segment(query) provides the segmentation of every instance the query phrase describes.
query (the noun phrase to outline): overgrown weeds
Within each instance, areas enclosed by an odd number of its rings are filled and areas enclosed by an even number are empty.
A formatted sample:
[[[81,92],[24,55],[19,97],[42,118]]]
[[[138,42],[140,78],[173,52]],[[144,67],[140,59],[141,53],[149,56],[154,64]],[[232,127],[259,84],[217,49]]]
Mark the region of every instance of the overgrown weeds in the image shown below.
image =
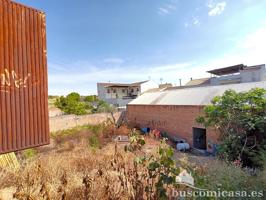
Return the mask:
[[[152,167],[152,162],[158,161],[159,166],[160,160],[164,160],[164,156],[161,157],[154,152],[154,156],[146,157],[145,162],[142,158],[146,155],[141,151],[133,153],[131,152],[125,152],[122,146],[117,146],[112,143],[104,147],[104,149],[96,149],[92,152],[90,148],[84,148],[81,144],[69,152],[50,152],[40,155],[33,160],[28,161],[26,160],[19,172],[12,174],[13,185],[16,189],[14,196],[18,200],[39,199],[128,199],[159,199],[160,193],[159,188],[165,188],[167,184],[158,186],[160,179],[160,174],[168,168],[165,164],[159,169]],[[174,161],[169,163],[174,167]]]
[[[102,143],[98,139],[105,136],[104,131],[108,130],[114,135],[112,127],[106,129],[110,125],[106,124],[95,128],[83,127],[81,131],[87,130],[86,135],[78,135],[82,133],[73,133],[72,135],[87,139],[83,142],[82,140],[74,145],[70,151],[49,151],[44,153],[40,153],[31,159],[25,159],[19,172],[5,171],[0,171],[0,189],[8,187],[15,187],[14,197],[19,200],[46,200],[50,199],[61,200],[83,199],[87,200],[96,199],[102,200],[109,199],[145,199],[150,200],[165,199],[169,199],[172,190],[179,191],[186,191],[191,189],[183,185],[177,184],[176,179],[182,169],[186,169],[195,178],[195,186],[206,189],[213,190],[235,190],[260,191],[264,186],[263,178],[250,176],[239,167],[232,165],[228,165],[221,161],[212,161],[209,165],[203,166],[195,165],[185,159],[178,158],[177,166],[173,158],[174,150],[164,142],[158,145],[159,142],[149,144],[151,139],[145,138],[145,145],[143,144],[134,151],[124,151],[124,146],[111,142],[99,147]],[[139,143],[140,136],[134,133],[131,139],[133,146]],[[149,153],[145,150],[146,145],[153,147]],[[129,130],[124,128],[125,134]],[[88,149],[88,143],[92,148]],[[68,137],[68,133],[63,136]]]

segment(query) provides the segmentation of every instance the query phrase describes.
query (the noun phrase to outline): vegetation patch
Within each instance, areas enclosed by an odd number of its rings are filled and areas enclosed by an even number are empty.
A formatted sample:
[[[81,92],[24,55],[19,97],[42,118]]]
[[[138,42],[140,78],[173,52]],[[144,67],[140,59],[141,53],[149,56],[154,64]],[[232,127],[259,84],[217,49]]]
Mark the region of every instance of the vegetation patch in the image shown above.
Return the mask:
[[[81,115],[93,113],[112,112],[116,109],[115,108],[106,102],[97,98],[97,96],[93,95],[82,97],[77,93],[76,92],[72,92],[65,97],[63,96],[58,97],[55,102],[54,105],[61,110],[66,113],[69,114]]]
[[[32,148],[28,149],[22,151],[22,156],[27,159],[34,158],[36,156],[37,156],[38,153],[36,149]]]
[[[257,167],[262,168],[266,162],[266,111],[266,90],[262,89],[253,89],[247,92],[242,92],[238,93],[232,90],[228,90],[221,96],[217,96],[212,100],[212,104],[205,107],[204,110],[204,115],[199,117],[196,121],[207,127],[214,127],[218,129],[221,134],[221,145],[219,146],[218,153],[220,158],[229,162],[233,162],[238,165],[252,167],[252,168]]]

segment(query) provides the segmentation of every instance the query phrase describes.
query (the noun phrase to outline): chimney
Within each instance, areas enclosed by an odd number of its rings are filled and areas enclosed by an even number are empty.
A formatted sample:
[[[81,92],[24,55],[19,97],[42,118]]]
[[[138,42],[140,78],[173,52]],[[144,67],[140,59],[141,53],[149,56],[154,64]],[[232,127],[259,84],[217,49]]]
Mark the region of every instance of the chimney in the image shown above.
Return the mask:
[[[179,79],[180,86],[182,86],[182,81],[181,83],[182,79]]]
[[[192,76],[191,79],[190,77],[191,81],[193,80]]]

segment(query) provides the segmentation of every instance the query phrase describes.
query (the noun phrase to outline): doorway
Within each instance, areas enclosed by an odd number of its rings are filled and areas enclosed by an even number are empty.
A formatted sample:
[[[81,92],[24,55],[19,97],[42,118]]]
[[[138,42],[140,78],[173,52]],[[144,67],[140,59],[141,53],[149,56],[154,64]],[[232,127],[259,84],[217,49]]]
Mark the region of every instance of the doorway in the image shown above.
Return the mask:
[[[202,128],[194,128],[193,126],[193,147],[197,149],[205,150],[207,149],[206,140],[206,129]]]

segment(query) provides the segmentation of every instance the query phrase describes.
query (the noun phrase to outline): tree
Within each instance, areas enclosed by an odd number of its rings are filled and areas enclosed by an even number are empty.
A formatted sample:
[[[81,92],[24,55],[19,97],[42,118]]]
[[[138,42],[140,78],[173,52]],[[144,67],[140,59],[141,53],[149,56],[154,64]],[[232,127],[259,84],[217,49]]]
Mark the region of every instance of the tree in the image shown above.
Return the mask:
[[[62,96],[56,100],[55,105],[57,107],[65,112],[65,113],[70,114],[82,115],[87,113],[86,108],[86,106],[84,102],[80,102],[80,95],[77,93],[73,92],[66,96],[67,97]]]
[[[91,95],[87,96],[84,98],[85,102],[90,102],[91,103],[99,101],[98,100],[98,99],[96,95]]]
[[[55,106],[63,111],[68,114],[72,114],[81,115],[91,113],[103,113],[101,112],[111,113],[113,119],[114,119],[113,114],[114,111],[115,113],[115,109],[113,106],[102,100],[99,100],[97,96],[95,95],[86,96],[85,98],[81,98],[81,97],[78,93],[74,92],[70,93],[66,97],[62,96],[56,99]]]
[[[227,90],[222,96],[218,96],[213,99],[210,105],[206,106],[204,109],[204,115],[197,118],[197,122],[202,124],[206,127],[214,127],[218,129],[221,134],[221,143],[218,152],[220,157],[228,161],[240,161],[244,166],[261,167],[263,164],[263,160],[265,156],[262,156],[266,148],[265,144],[266,134],[266,90],[257,88],[258,89],[253,89],[247,92],[242,92],[238,93],[232,90]]]
[[[70,101],[77,102],[81,101],[80,100],[80,96],[79,93],[73,92],[69,94],[65,97]]]
[[[97,112],[101,112],[112,113],[116,110],[115,109],[113,106],[102,100],[99,100],[98,103],[97,108]]]

